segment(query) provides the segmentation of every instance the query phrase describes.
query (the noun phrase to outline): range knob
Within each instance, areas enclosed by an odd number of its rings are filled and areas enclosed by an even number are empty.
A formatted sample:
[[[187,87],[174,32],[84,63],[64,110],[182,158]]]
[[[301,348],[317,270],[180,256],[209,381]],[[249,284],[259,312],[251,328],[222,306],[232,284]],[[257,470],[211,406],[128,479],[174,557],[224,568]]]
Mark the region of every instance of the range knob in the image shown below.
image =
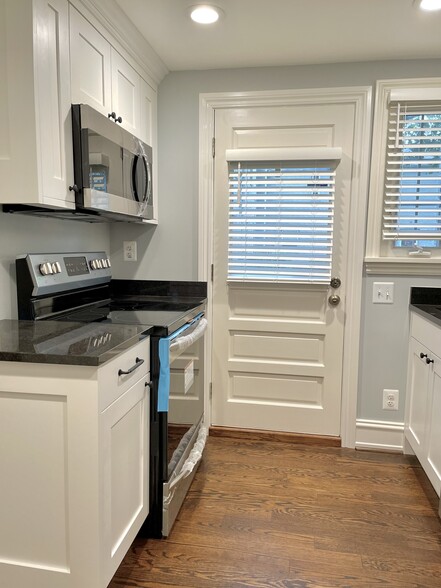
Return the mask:
[[[109,268],[111,267],[111,263],[109,258],[107,258],[107,267]]]
[[[55,274],[61,273],[61,266],[59,262],[55,262],[51,264],[52,270],[54,274]]]
[[[102,263],[101,260],[98,259],[96,260],[97,266],[100,269],[102,269],[103,265],[102,267]]]
[[[101,259],[101,263],[103,268],[107,268],[108,267],[107,263],[107,259],[103,259],[105,258]]]
[[[92,270],[94,270],[98,269],[97,260],[95,259],[90,261],[90,266]]]
[[[51,263],[46,262],[41,264],[40,263],[39,269],[41,274],[45,276],[48,275],[53,274],[53,271]]]

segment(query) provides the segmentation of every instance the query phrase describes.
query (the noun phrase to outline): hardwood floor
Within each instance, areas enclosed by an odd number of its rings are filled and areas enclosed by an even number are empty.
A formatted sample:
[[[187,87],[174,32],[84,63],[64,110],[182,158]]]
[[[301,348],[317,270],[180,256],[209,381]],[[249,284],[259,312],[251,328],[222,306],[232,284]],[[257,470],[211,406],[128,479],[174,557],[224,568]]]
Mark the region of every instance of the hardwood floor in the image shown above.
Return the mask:
[[[437,515],[438,499],[415,458],[393,454],[362,452],[339,448],[306,446],[278,442],[210,437],[202,463],[168,540],[136,540],[110,584],[111,588],[183,587],[190,588],[246,588],[391,587],[408,588],[441,587],[441,523]]]

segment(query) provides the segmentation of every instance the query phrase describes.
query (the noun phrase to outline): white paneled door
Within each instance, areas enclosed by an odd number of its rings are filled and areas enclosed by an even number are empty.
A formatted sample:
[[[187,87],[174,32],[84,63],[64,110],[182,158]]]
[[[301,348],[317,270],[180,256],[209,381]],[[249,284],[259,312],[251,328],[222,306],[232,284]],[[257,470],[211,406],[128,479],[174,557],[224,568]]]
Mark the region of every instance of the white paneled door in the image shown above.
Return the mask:
[[[214,262],[213,296],[212,425],[333,436],[340,436],[342,368],[344,338],[346,267],[352,174],[356,173],[352,155],[354,147],[354,105],[350,103],[319,104],[306,105],[245,107],[217,109],[215,113],[216,140],[214,202],[213,258]],[[238,198],[238,208],[246,206],[245,185],[239,187],[240,196],[229,185],[229,168],[226,158],[226,149],[258,148],[270,153],[272,148],[341,147],[342,157],[335,174],[335,198],[333,220],[330,276],[340,278],[341,285],[333,288],[323,274],[317,279],[299,272],[297,276],[277,280],[237,279],[231,269],[237,266],[234,226],[229,205],[233,197]],[[290,187],[295,200],[283,200],[277,205],[290,210],[286,223],[270,224],[265,241],[251,231],[256,243],[249,246],[244,264],[250,265],[258,258],[268,257],[273,260],[265,263],[281,265],[280,256],[275,260],[268,248],[268,234],[277,239],[277,233],[289,224],[291,235],[297,230],[302,234],[302,223],[308,223],[309,208],[299,215],[296,201],[299,181],[297,177]],[[283,263],[311,266],[309,260],[303,260],[304,250],[312,248],[289,244]],[[257,200],[257,217],[249,222],[259,225],[262,214],[278,214],[272,203],[268,209],[261,195]],[[303,187],[308,192],[319,190],[320,183],[309,180]],[[304,162],[296,162],[300,170],[307,166]],[[311,230],[316,231],[318,221]]]

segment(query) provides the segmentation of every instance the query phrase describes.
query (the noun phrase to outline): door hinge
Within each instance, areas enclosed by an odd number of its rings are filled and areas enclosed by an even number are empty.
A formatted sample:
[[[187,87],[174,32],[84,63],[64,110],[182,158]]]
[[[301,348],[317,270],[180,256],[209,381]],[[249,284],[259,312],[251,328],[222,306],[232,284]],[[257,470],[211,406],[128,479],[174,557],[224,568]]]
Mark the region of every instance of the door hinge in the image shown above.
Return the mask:
[[[212,396],[212,382],[210,382],[209,387],[209,397],[211,400]]]
[[[215,155],[215,137],[213,137],[212,140],[212,156],[214,159]]]
[[[214,278],[214,264],[211,264],[211,282],[213,282]]]

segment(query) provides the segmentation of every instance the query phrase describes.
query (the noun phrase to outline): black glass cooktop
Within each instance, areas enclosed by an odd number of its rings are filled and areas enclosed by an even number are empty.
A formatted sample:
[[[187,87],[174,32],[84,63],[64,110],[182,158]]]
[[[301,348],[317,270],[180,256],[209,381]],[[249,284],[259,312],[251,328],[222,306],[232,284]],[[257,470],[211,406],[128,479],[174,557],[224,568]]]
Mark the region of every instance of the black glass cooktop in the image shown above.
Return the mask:
[[[98,322],[110,324],[125,324],[153,326],[163,335],[172,333],[194,317],[203,309],[205,305],[192,302],[185,302],[161,300],[150,301],[122,300],[116,300],[111,302],[80,309],[60,316],[57,320],[64,320],[80,322]]]

